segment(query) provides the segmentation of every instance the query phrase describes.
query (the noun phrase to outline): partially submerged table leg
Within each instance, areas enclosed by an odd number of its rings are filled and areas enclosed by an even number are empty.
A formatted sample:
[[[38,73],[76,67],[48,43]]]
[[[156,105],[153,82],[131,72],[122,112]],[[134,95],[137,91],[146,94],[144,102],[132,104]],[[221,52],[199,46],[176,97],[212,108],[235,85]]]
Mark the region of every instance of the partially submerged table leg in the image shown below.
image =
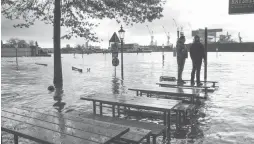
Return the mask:
[[[166,115],[167,117],[166,112],[164,112],[163,115],[163,121],[165,126],[167,126],[167,120]],[[167,132],[167,128],[166,130],[163,134],[163,140],[165,140],[165,138],[166,138],[168,133]]]
[[[102,116],[103,115],[102,110],[102,102],[100,102],[100,115]]]
[[[120,117],[120,107],[121,106],[117,105],[117,109],[118,117]]]
[[[115,117],[115,105],[112,105],[112,116]]]
[[[170,127],[171,123],[170,118],[170,111],[168,112],[167,113],[166,119],[167,123],[167,139],[169,143],[171,139],[170,132]]]
[[[93,114],[96,114],[96,101],[93,101]]]

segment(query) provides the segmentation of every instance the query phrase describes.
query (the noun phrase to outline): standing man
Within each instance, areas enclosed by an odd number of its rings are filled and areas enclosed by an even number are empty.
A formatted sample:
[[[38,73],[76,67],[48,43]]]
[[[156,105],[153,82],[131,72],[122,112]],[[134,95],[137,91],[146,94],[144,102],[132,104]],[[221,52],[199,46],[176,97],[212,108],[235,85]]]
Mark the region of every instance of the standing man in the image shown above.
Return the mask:
[[[194,79],[195,75],[196,72],[196,74],[197,86],[201,86],[204,84],[200,83],[200,72],[202,63],[202,59],[205,59],[205,53],[203,44],[200,43],[200,37],[196,35],[194,39],[194,43],[191,45],[190,50],[190,58],[191,56],[193,66],[191,74],[191,85],[195,85]]]
[[[178,78],[177,83],[180,84],[185,84],[185,83],[182,79],[182,73],[184,68],[185,62],[186,57],[187,59],[188,54],[187,47],[186,49],[185,42],[185,36],[182,35],[177,42],[176,48],[177,50],[177,56],[178,72]]]

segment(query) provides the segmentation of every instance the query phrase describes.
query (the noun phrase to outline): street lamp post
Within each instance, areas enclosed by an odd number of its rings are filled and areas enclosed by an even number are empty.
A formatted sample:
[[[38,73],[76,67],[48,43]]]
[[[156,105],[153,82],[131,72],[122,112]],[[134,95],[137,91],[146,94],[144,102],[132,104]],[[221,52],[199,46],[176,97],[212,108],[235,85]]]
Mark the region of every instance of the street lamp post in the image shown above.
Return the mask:
[[[123,42],[125,31],[124,32],[123,28],[121,24],[121,28],[118,32],[121,40],[121,74],[123,80]]]
[[[19,44],[15,45],[16,55],[16,64],[18,67],[18,45]]]

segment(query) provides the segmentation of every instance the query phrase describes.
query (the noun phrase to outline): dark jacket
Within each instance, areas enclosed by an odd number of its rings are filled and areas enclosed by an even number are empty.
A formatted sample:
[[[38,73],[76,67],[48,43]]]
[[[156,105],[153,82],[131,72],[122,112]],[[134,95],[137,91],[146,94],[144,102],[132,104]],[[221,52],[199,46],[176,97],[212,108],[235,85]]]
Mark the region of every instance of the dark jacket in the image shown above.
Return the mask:
[[[187,58],[188,56],[188,51],[184,43],[181,43],[178,39],[176,47],[177,53],[177,57],[180,58]]]
[[[203,57],[205,60],[205,52],[203,44],[202,44],[199,42],[195,42],[191,45],[190,50],[190,56],[192,60],[197,61],[202,61]]]

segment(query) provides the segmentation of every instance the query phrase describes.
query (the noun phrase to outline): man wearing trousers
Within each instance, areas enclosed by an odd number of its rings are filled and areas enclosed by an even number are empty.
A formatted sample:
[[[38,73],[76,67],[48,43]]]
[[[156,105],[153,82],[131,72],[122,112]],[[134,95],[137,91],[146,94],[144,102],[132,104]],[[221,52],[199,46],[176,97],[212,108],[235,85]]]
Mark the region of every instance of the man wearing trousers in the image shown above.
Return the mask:
[[[177,47],[176,45],[177,52],[177,56],[178,72],[178,79],[177,83],[179,84],[183,84],[185,83],[182,79],[182,73],[184,68],[185,62],[186,57],[187,59],[188,53],[187,49],[186,47],[184,43],[185,43],[185,36],[181,36],[177,42]]]
[[[194,79],[195,75],[196,72],[196,78],[197,86],[202,86],[202,83],[200,83],[200,72],[202,63],[202,59],[205,59],[205,54],[204,47],[202,43],[200,43],[200,39],[199,36],[195,36],[194,41],[195,42],[191,45],[190,50],[190,58],[191,56],[193,66],[191,74],[191,85],[195,85]]]

